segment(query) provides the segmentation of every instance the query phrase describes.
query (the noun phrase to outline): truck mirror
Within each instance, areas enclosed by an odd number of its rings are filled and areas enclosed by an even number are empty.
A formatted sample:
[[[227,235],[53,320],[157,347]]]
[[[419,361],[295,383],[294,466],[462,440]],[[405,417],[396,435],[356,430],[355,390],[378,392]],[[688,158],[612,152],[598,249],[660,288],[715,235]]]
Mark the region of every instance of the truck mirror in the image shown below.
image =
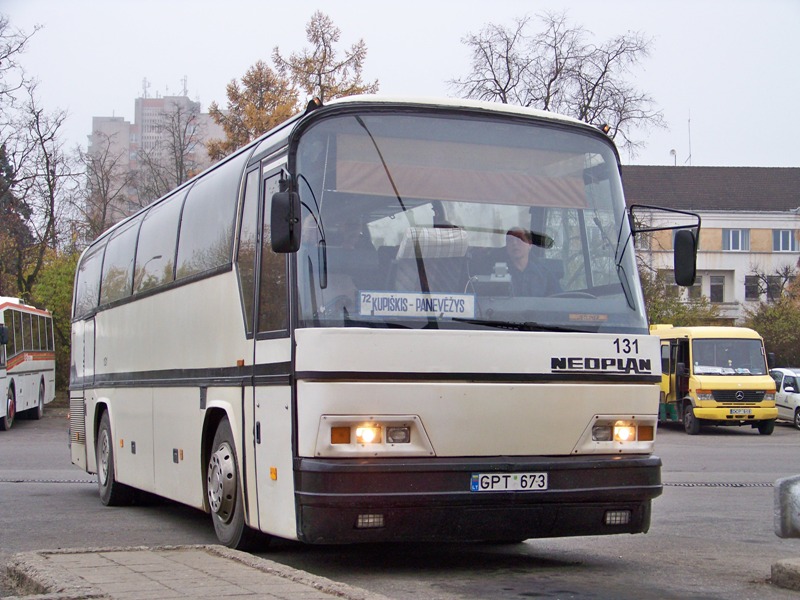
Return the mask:
[[[301,236],[301,227],[299,218],[300,212],[300,198],[296,192],[288,191],[276,192],[272,197],[270,218],[271,234],[271,247],[277,253],[293,253],[299,249]]]
[[[696,276],[696,257],[697,249],[696,238],[694,232],[688,229],[680,229],[675,232],[674,247],[674,271],[676,283],[681,286],[690,286],[694,285]]]

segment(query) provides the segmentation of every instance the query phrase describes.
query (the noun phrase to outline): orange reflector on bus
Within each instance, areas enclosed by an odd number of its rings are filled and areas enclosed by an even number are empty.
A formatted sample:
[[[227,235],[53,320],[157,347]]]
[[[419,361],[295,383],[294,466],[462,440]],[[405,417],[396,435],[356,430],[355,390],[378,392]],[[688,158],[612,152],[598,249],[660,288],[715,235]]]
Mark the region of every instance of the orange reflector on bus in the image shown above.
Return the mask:
[[[270,467],[269,471],[271,480],[276,481],[277,479],[277,467],[272,466],[274,467]]]
[[[350,427],[331,427],[331,444],[350,444],[351,429]]]
[[[649,425],[640,425],[638,428],[638,441],[654,441],[654,427]]]

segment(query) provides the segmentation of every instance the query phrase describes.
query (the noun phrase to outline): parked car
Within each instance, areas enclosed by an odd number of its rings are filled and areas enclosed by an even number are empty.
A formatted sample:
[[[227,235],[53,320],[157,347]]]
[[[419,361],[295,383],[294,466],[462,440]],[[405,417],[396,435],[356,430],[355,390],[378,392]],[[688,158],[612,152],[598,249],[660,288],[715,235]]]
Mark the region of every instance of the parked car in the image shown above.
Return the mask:
[[[778,412],[778,419],[791,421],[797,429],[800,429],[800,369],[796,368],[778,368],[770,370],[770,374],[776,382],[776,392],[775,401]]]

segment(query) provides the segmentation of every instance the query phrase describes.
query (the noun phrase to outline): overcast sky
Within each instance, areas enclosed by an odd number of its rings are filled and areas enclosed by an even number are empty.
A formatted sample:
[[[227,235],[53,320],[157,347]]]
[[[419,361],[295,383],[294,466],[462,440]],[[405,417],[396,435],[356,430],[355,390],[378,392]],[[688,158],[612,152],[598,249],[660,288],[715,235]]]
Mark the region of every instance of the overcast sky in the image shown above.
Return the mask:
[[[133,122],[134,100],[143,94],[143,79],[148,79],[150,96],[179,94],[186,76],[188,96],[201,102],[203,112],[213,100],[224,107],[226,83],[241,77],[259,58],[270,63],[273,46],[286,55],[306,47],[305,26],[316,9],[324,11],[341,30],[341,49],[363,38],[368,49],[364,73],[366,80],[379,79],[381,95],[418,96],[453,96],[448,81],[468,74],[469,51],[460,40],[489,23],[512,25],[514,17],[566,10],[570,21],[592,32],[597,43],[628,31],[637,31],[654,38],[652,54],[636,72],[632,83],[655,99],[670,128],[646,134],[647,147],[634,159],[622,154],[623,163],[662,165],[800,167],[800,122],[796,110],[800,97],[800,0],[538,0],[403,0],[399,2],[352,0],[327,1],[217,0],[0,0],[0,12],[8,16],[12,26],[27,32],[42,24],[21,60],[29,74],[40,80],[39,94],[45,109],[67,109],[69,117],[65,131],[70,146],[85,145],[93,116],[121,116]]]

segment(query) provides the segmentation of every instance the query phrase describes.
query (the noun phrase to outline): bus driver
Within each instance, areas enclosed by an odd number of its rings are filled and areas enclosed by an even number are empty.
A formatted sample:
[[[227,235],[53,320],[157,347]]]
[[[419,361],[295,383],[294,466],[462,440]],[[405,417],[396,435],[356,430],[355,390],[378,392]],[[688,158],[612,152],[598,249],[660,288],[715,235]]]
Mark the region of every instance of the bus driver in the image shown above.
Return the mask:
[[[561,287],[556,276],[543,262],[531,257],[531,252],[533,244],[533,234],[529,231],[519,227],[515,227],[508,230],[506,234],[506,252],[509,259],[509,273],[511,277],[512,296],[546,296],[561,292]]]

